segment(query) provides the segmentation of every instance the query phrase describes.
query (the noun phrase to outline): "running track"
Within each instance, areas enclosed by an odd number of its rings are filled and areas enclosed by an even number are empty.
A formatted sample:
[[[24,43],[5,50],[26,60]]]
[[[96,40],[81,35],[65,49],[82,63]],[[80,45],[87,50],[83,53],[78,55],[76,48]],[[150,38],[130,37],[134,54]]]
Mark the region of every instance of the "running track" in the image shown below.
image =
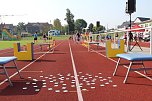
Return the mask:
[[[152,88],[151,79],[148,79],[134,72],[129,73],[128,83],[123,85],[123,81],[127,70],[125,67],[119,68],[117,76],[113,77],[112,74],[114,70],[116,63],[117,58],[111,58],[109,59],[105,57],[105,48],[101,47],[99,48],[100,52],[96,51],[97,50],[95,46],[92,46],[92,52],[87,52],[87,49],[79,44],[77,44],[72,41],[58,41],[55,50],[53,54],[48,53],[46,54],[36,54],[33,61],[16,61],[20,69],[22,77],[25,79],[19,79],[19,76],[15,72],[17,71],[10,69],[8,71],[14,86],[10,87],[6,81],[4,76],[0,76],[0,101],[152,101],[151,92]],[[0,51],[0,56],[8,56],[13,55],[13,49],[4,50]],[[146,66],[152,66],[151,62],[146,62]],[[38,46],[35,46],[35,52],[39,51]],[[148,73],[151,77],[152,72],[150,71]],[[9,65],[12,63],[8,64]]]

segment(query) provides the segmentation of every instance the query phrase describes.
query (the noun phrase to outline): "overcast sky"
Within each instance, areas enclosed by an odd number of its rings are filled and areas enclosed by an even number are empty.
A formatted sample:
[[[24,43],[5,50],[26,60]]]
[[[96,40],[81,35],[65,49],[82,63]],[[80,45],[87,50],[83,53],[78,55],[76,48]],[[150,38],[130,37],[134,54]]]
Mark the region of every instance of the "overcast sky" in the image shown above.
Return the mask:
[[[96,21],[100,21],[100,24],[105,26],[109,28],[114,28],[118,25],[122,24],[122,22],[129,20],[129,16],[125,12],[125,4],[127,0],[0,0],[1,5],[0,6],[0,15],[16,15],[14,16],[1,16],[0,22],[4,22],[8,24],[18,24],[18,22],[22,22],[26,23],[31,22],[47,22],[52,23],[54,19],[59,18],[61,21],[62,25],[67,24],[64,20],[66,12],[66,9],[69,8],[74,17],[75,20],[80,18],[86,20],[89,26],[90,23],[96,24]],[[152,0],[136,0],[136,12],[132,14],[132,20],[133,20],[137,17],[147,17],[152,18]]]

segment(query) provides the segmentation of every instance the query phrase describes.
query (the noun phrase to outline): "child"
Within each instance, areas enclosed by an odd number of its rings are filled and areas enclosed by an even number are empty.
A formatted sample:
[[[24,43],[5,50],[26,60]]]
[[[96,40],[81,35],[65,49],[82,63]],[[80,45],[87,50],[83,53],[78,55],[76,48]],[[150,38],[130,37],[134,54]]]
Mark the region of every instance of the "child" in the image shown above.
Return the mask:
[[[37,33],[36,31],[34,34],[34,43],[38,42],[37,41],[37,36],[38,38]]]
[[[46,33],[43,33],[43,39],[45,43],[47,39],[47,37]]]

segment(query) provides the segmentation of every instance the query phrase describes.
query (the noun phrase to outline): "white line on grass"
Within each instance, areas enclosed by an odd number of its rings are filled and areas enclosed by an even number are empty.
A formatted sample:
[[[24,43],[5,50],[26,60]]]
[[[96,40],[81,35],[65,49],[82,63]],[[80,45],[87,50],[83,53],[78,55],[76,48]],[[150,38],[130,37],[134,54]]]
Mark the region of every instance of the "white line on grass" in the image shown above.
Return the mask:
[[[22,71],[31,65],[39,59],[46,55],[48,52],[49,54],[49,51],[40,56],[35,60],[31,62],[25,66],[21,69],[18,71],[21,72]],[[19,73],[16,72],[9,77],[10,79]],[[3,84],[8,80],[6,79],[1,82],[0,83],[1,86]],[[55,46],[54,48],[55,48],[62,44],[64,42],[61,42],[61,43]]]
[[[78,98],[78,101],[83,101],[82,93],[80,87],[79,81],[77,75],[76,68],[74,60],[72,51],[71,46],[69,41],[69,45],[71,58],[73,69],[76,82],[76,86]]]

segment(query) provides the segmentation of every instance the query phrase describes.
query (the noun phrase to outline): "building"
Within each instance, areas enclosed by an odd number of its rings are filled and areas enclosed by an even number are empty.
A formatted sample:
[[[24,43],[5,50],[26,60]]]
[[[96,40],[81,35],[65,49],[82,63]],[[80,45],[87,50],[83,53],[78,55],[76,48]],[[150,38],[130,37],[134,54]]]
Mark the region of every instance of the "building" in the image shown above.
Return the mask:
[[[134,23],[139,25],[140,26],[144,28],[146,27],[149,28],[147,27],[152,27],[152,19],[148,18],[141,17],[137,17],[134,21]],[[148,33],[150,32],[150,29],[146,29],[145,32]]]
[[[14,27],[16,27],[12,25],[14,24],[4,24],[6,23],[2,24],[1,22],[0,27],[0,33],[1,33],[3,28],[9,29],[8,30],[9,32],[13,34],[17,34],[15,33],[14,32]]]
[[[150,20],[150,18],[140,17],[137,17],[134,21],[134,23],[137,23],[135,24],[139,23]]]
[[[26,32],[31,33],[32,34],[36,32],[40,33],[44,32],[42,31],[46,29],[44,28],[50,28],[51,25],[48,23],[42,23],[36,22],[38,23],[30,23],[26,24]]]
[[[152,20],[149,18],[142,17],[137,17],[133,22],[132,20],[131,25],[137,24],[142,27],[147,27],[152,26]],[[124,22],[116,28],[120,29],[125,29],[129,27],[130,23],[129,21],[126,21]]]
[[[126,21],[124,22],[116,28],[120,29],[124,30],[130,26],[130,22],[128,21]],[[134,21],[132,21],[131,24],[132,26],[134,23]]]

